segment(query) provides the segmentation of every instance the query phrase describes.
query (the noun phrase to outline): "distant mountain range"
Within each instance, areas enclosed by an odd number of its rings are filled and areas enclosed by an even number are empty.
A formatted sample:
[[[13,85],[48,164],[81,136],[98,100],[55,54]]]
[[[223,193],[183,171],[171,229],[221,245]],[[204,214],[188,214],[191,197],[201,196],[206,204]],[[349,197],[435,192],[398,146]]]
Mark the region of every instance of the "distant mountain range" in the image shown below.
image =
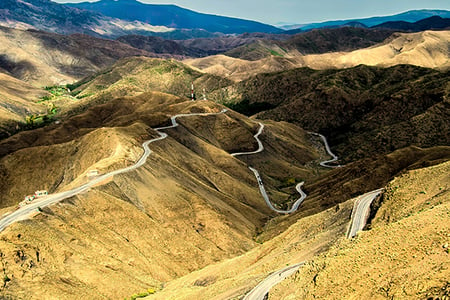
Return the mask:
[[[92,2],[61,4],[46,0],[0,0],[0,26],[22,29],[33,29],[62,34],[82,33],[97,37],[116,38],[127,35],[157,36],[165,39],[184,40],[195,38],[214,38],[229,35],[256,33],[278,35],[275,39],[283,39],[287,36],[317,28],[353,27],[364,28],[372,27],[404,31],[419,31],[431,29],[441,29],[449,27],[450,11],[442,10],[415,10],[392,16],[325,22],[305,25],[283,26],[284,29],[296,28],[298,29],[285,30],[269,25],[253,21],[200,13],[173,5],[165,5],[145,4],[135,0],[104,0]],[[214,53],[229,50],[219,46],[221,50],[215,49]],[[132,44],[137,44],[136,40],[128,40]],[[197,53],[193,56],[205,55],[205,53]],[[156,40],[149,40],[150,44],[154,44]],[[164,46],[174,50],[170,44]],[[187,51],[179,49],[183,54]]]
[[[165,5],[147,4],[134,0],[103,0],[96,2],[87,2],[66,4],[72,7],[94,11],[103,14],[103,15],[130,21],[139,21],[158,26],[163,26],[180,29],[202,29],[211,32],[219,32],[227,34],[250,32],[263,32],[274,33],[283,31],[276,27],[258,22],[228,17],[200,13],[173,5]]]
[[[392,21],[383,23],[372,27],[373,28],[378,28],[398,30],[409,31],[421,31],[433,29],[441,29],[450,28],[450,18],[442,18],[439,16],[434,16],[416,22],[396,21]]]
[[[36,29],[63,34],[83,33],[95,36],[106,36],[110,37],[131,34],[148,34],[156,32],[165,32],[173,30],[162,26],[153,26],[143,22],[135,21],[131,22],[105,16],[98,13],[66,6],[47,0],[0,0],[0,25],[20,29]]]
[[[338,27],[346,25],[353,25],[358,24],[365,27],[372,27],[387,22],[398,21],[411,22],[415,22],[434,16],[439,16],[442,18],[450,18],[450,11],[446,10],[429,10],[426,9],[422,10],[413,10],[402,13],[389,16],[382,16],[366,18],[355,19],[341,20],[337,20],[322,22],[306,24],[296,24],[286,25],[280,26],[281,29],[288,30],[300,29],[304,31],[310,30],[316,28],[321,28],[328,27],[326,28]]]

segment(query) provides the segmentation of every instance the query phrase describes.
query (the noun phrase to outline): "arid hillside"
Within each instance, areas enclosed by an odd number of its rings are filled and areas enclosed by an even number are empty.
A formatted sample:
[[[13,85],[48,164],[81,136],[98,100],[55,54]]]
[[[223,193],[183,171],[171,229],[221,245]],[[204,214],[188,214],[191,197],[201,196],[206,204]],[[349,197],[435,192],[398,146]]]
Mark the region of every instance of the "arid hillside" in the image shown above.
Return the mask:
[[[86,76],[91,75],[106,67],[110,66],[119,58],[138,55],[156,55],[116,41],[101,39],[79,34],[67,36],[31,30],[17,30],[4,27],[0,27],[0,68],[16,78],[38,87],[67,84],[81,79]],[[85,51],[88,47],[91,51]]]
[[[390,30],[377,30],[361,28],[346,27],[340,28],[323,28],[297,34],[283,40],[276,41],[271,41],[267,39],[255,41],[255,43],[245,45],[228,51],[224,54],[231,57],[254,61],[271,55],[282,56],[289,52],[296,51],[304,55],[311,54],[318,54],[332,52],[347,52],[358,49],[365,48],[378,44],[382,42],[392,35],[394,31]]]
[[[450,212],[450,163],[446,162],[432,167],[411,171],[395,179],[387,186],[381,205],[372,222],[370,231],[360,233],[355,240],[342,240],[325,253],[309,262],[293,276],[274,288],[269,295],[269,299],[315,299],[320,298],[335,299],[339,298],[380,299],[390,298],[413,299],[443,299],[449,295],[450,291],[448,279],[450,275],[449,254],[449,228],[448,216]]]
[[[276,44],[262,47],[271,53],[271,56],[252,61],[220,55],[203,58],[185,60],[186,63],[205,72],[222,76],[236,81],[240,81],[261,73],[273,72],[302,67],[307,67],[319,70],[337,68],[335,69],[349,68],[363,64],[366,65],[387,67],[402,64],[408,64],[430,68],[446,68],[450,67],[448,43],[450,36],[450,31],[426,31],[417,33],[397,33],[388,40],[370,47],[349,52],[335,52],[320,54],[304,54],[296,50],[289,51]]]
[[[400,297],[415,299],[448,294],[448,239],[450,134],[449,31],[395,34],[385,40],[392,32],[345,28],[312,32],[283,42],[286,37],[252,34],[218,39],[202,49],[208,38],[179,42],[129,36],[113,41],[78,35],[65,36],[41,32],[0,28],[0,171],[0,299],[134,299],[147,296],[152,299],[240,299],[270,273],[305,260],[306,266],[269,293],[271,299],[354,298]],[[345,238],[356,196],[384,187],[383,194],[373,202],[368,230],[350,241]],[[25,205],[24,197],[42,189],[52,194],[43,201],[77,190],[58,203],[47,206],[35,199]],[[224,55],[181,61],[175,59],[238,47],[234,58]],[[317,133],[325,135],[338,159],[331,168],[320,163],[333,156]],[[280,210],[289,210],[301,195],[297,183],[307,195],[297,211],[289,214]],[[27,208],[34,211],[9,225],[8,219]],[[196,101],[190,101],[192,84]],[[237,152],[250,152],[254,154],[233,156]],[[101,176],[122,169],[114,175]],[[252,166],[261,174],[255,176]]]
[[[257,122],[231,111],[219,115],[186,117],[177,120],[182,126],[166,130],[170,137],[150,145],[153,151],[144,167],[132,172],[120,175],[84,193],[45,209],[32,219],[11,225],[2,233],[1,258],[7,280],[0,294],[6,297],[40,299],[55,295],[60,299],[71,299],[75,294],[82,297],[119,298],[131,295],[135,290],[160,287],[162,283],[224,259],[241,254],[255,246],[253,238],[270,216],[274,216],[261,197],[254,176],[247,167],[248,163],[260,169],[274,202],[282,205],[291,199],[294,181],[289,181],[296,176],[309,181],[321,174],[317,164],[307,165],[320,157],[319,147],[315,146],[307,133],[288,123],[269,122],[264,131],[265,152],[257,158],[238,160],[228,153],[235,151],[250,151],[257,147],[254,135],[258,127]],[[0,161],[0,181],[2,185],[1,214],[7,212],[27,195],[38,189],[46,189],[51,193],[65,190],[85,183],[88,170],[95,169],[102,173],[129,165],[136,161],[142,153],[141,142],[157,135],[151,127],[166,126],[171,115],[179,113],[220,112],[222,106],[206,101],[194,102],[162,93],[154,92],[132,97],[119,98],[94,107],[61,123],[20,133],[2,141],[2,157]]]
[[[401,227],[397,230],[395,224],[384,226],[382,233],[388,235],[389,239],[383,240],[386,235],[380,235],[380,230],[375,228],[371,231],[360,233],[360,237],[348,241],[345,236],[348,229],[352,207],[356,199],[355,197],[321,212],[296,220],[287,228],[283,228],[280,234],[268,240],[257,239],[259,245],[242,255],[209,266],[169,282],[145,299],[241,299],[252,288],[274,271],[303,261],[308,263],[300,270],[299,275],[289,278],[268,295],[274,299],[289,299],[293,294],[300,298],[305,297],[305,292],[299,285],[304,284],[311,288],[306,291],[321,292],[331,298],[339,298],[339,291],[347,289],[349,297],[356,295],[372,298],[385,293],[384,278],[389,277],[394,267],[403,261],[397,261],[394,252],[385,248],[387,265],[377,265],[375,261],[379,255],[376,251],[378,244],[371,245],[363,240],[366,236],[378,237],[384,247],[394,247],[406,253],[410,248],[401,240]],[[448,163],[438,163],[434,166],[407,172],[385,184],[387,192],[376,205],[384,220],[395,213],[391,200],[393,189],[397,192],[395,205],[402,205],[401,214],[412,216],[445,202],[445,197],[448,193]],[[407,259],[414,255],[425,256],[425,251],[434,248],[438,254],[425,258],[428,266],[435,264],[444,267],[433,274],[433,278],[444,279],[447,273],[445,259],[445,232],[439,232],[440,241],[428,248],[428,244],[411,249],[411,254]],[[352,275],[338,271],[339,265],[332,260],[342,258],[347,260],[344,267],[349,269],[354,267],[367,273],[365,277],[359,275],[354,271],[349,271]],[[426,283],[431,295],[439,295],[441,285],[439,280]],[[364,282],[368,276],[378,281],[380,289],[370,283],[368,292],[364,290]],[[414,278],[408,273],[402,274],[402,271],[416,271],[403,262],[402,269],[396,273],[405,278]],[[328,276],[320,283],[326,287],[315,287],[313,278],[316,274],[320,276]],[[435,226],[448,227],[443,221],[444,215],[440,214],[436,221],[431,221]],[[403,207],[404,191],[416,201],[409,201],[407,206]],[[343,284],[343,289],[330,278],[335,276],[337,280],[351,278]],[[400,285],[398,281],[392,281],[390,294],[401,295],[395,292],[394,287]],[[333,270],[326,273],[329,264],[322,263],[322,256],[331,262]],[[375,270],[375,275],[370,274],[370,269],[374,264],[378,266]],[[413,291],[418,290],[406,281],[404,283]],[[272,219],[273,226],[280,226],[277,219]],[[340,248],[340,258],[332,256]],[[421,176],[427,176],[428,181],[420,182]],[[424,283],[423,277],[419,276],[415,281]],[[307,294],[307,298],[314,298],[312,292]],[[426,228],[423,232],[435,230],[433,228]],[[396,153],[398,159],[405,154]],[[305,276],[306,280],[300,279],[300,274]],[[447,161],[450,153],[447,146]],[[373,252],[363,254],[366,249]],[[351,288],[356,281],[357,288]],[[392,227],[394,232],[387,233]],[[361,256],[369,261],[364,262]],[[432,185],[428,188],[424,188],[428,184]],[[437,180],[431,180],[435,175]],[[384,213],[385,209],[390,213]]]
[[[178,96],[187,100],[191,98],[191,84],[194,84],[196,99],[203,99],[203,90],[208,100],[212,91],[231,85],[232,81],[213,75],[207,74],[197,71],[182,63],[176,60],[172,60],[143,57],[128,57],[120,60],[109,68],[100,73],[87,77],[71,86],[73,89],[71,94],[76,96],[77,100],[67,104],[63,104],[64,108],[62,113],[67,112],[70,114],[76,113],[89,107],[94,103],[104,103],[113,98],[138,95],[144,92],[158,91]],[[59,99],[53,99],[56,105],[59,103]]]
[[[19,124],[23,124],[27,115],[36,114],[46,111],[47,109],[46,105],[37,103],[38,99],[48,94],[46,91],[36,88],[4,73],[0,73],[0,96],[1,100],[0,105],[0,139],[7,137],[16,130]]]
[[[387,68],[360,66],[348,69],[316,71],[304,68],[283,72],[259,75],[227,89],[227,96],[216,95],[218,101],[228,102],[230,107],[247,115],[257,114],[257,118],[288,121],[308,130],[320,132],[327,136],[333,148],[344,161],[351,161],[378,153],[388,153],[394,150],[412,145],[423,147],[450,144],[449,109],[449,71],[440,71],[404,65]]]

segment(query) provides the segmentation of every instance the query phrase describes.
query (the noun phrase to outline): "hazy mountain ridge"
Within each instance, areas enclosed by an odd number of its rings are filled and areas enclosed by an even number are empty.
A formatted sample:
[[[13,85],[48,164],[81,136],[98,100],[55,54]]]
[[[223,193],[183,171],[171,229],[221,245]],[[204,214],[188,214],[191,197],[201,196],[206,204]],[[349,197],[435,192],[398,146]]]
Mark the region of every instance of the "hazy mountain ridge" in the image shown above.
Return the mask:
[[[131,22],[104,16],[98,13],[88,11],[71,7],[53,2],[49,0],[6,0],[0,2],[0,25],[11,27],[16,27],[20,29],[27,28],[31,28],[64,34],[83,33],[95,36],[117,36],[129,34],[143,34],[161,31],[170,31],[171,29],[161,26],[154,26],[141,22]]]
[[[360,28],[345,27],[333,29],[318,29],[303,33],[297,34],[287,39],[279,41],[259,40],[258,43],[238,47],[224,53],[227,56],[254,61],[275,54],[270,48],[275,46],[285,50],[278,53],[282,56],[284,53],[295,50],[303,54],[319,54],[329,52],[346,51],[350,51],[375,45],[382,42],[391,35],[395,31],[389,30],[376,30]]]
[[[315,28],[332,27],[344,26],[347,24],[358,23],[368,27],[376,26],[382,23],[393,21],[397,21],[414,22],[434,16],[439,16],[443,18],[450,18],[450,11],[446,10],[430,10],[425,9],[421,10],[415,10],[407,11],[402,13],[389,16],[381,16],[366,18],[356,19],[340,20],[328,21],[324,22],[307,24],[299,25],[291,25],[281,26],[282,29],[289,30],[310,30]]]
[[[135,20],[158,26],[164,26],[172,28],[185,29],[202,29],[211,32],[221,32],[226,34],[250,32],[280,32],[281,30],[273,26],[267,25],[259,22],[240,19],[200,13],[173,5],[162,5],[148,4],[133,0],[101,0],[103,1],[75,3],[67,4],[68,6],[86,9],[98,12],[108,16],[131,21]]]
[[[450,29],[450,18],[443,18],[439,16],[433,16],[428,18],[420,20],[416,22],[397,21],[393,21],[382,23],[371,28],[382,28],[395,30],[406,31],[422,31],[427,30]]]

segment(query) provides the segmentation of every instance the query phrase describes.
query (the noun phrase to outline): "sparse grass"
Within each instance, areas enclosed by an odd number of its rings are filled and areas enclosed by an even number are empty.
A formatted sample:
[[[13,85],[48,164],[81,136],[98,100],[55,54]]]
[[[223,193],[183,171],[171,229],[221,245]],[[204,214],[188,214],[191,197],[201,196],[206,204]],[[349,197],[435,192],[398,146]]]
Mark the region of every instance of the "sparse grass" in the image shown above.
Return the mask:
[[[144,298],[150,295],[155,293],[156,291],[154,289],[150,288],[147,291],[138,293],[137,294],[133,294],[129,299],[130,300],[135,300],[140,298]],[[124,298],[124,300],[128,300],[128,298]]]
[[[274,50],[270,49],[269,50],[271,55],[281,57],[283,57],[283,55]]]
[[[334,246],[330,251],[319,256],[299,271],[295,278],[289,278],[271,291],[271,299],[311,299],[315,298],[334,299],[340,298],[371,299],[382,297],[392,299],[439,299],[449,277],[449,262],[448,258],[449,228],[448,217],[450,213],[449,195],[438,188],[444,184],[448,185],[450,162],[446,163],[423,169],[410,171],[395,179],[387,186],[385,199],[374,220],[372,230],[362,233],[354,240],[345,240]],[[427,193],[421,193],[423,186],[427,186]]]

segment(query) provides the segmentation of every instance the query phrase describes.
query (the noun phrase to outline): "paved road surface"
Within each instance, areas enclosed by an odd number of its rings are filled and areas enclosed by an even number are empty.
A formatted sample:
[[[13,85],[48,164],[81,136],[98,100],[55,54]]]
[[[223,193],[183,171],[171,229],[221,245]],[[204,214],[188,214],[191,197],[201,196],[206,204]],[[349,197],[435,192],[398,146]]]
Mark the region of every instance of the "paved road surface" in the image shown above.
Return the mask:
[[[269,208],[278,213],[290,214],[296,211],[307,195],[300,189],[305,182],[301,182],[296,185],[296,189],[300,195],[300,198],[295,202],[290,210],[280,210],[274,207],[270,200],[266,191],[259,173],[257,170],[249,166],[249,168],[254,174],[257,180],[258,185],[262,196]],[[254,136],[258,144],[258,149],[254,151],[233,153],[231,155],[233,156],[248,155],[260,153],[264,150],[264,146],[259,138],[259,136],[262,132],[265,126],[261,123],[259,123],[260,126],[257,133]]]
[[[269,208],[278,213],[288,214],[292,213],[296,211],[307,196],[302,190],[301,188],[305,182],[301,182],[296,185],[296,189],[300,195],[300,197],[293,205],[290,210],[280,210],[274,207],[268,196],[259,173],[257,170],[249,166],[249,168],[254,174],[257,180],[258,185],[262,196]],[[235,156],[248,155],[260,153],[264,150],[264,146],[259,138],[264,128],[264,124],[259,123],[260,126],[257,133],[254,136],[258,144],[258,149],[254,151],[233,153],[230,155]],[[317,133],[309,132],[311,134],[316,135],[320,137],[324,143],[327,152],[332,158],[331,160],[327,160],[320,163],[321,166],[334,168],[335,167],[339,167],[341,166],[329,166],[328,163],[338,160],[338,157],[332,153],[330,148],[326,139],[323,135]]]
[[[370,212],[370,206],[373,201],[384,189],[378,189],[359,196],[355,203],[352,214],[352,217],[350,229],[347,235],[348,238],[352,238],[356,236],[357,232],[363,229],[369,216]]]
[[[260,126],[257,133],[254,136],[258,144],[258,148],[256,151],[246,152],[233,153],[231,154],[232,156],[249,155],[259,153],[263,151],[264,149],[264,147],[262,143],[259,138],[259,136],[262,132],[264,128],[264,125],[261,123],[259,123]]]
[[[324,167],[334,168],[341,167],[341,165],[329,165],[329,163],[334,162],[338,160],[338,158],[331,150],[328,143],[326,138],[322,134],[311,132],[307,132],[312,135],[319,136],[322,140],[325,146],[326,152],[333,158],[331,159],[320,162],[320,165]]]
[[[304,261],[295,265],[290,266],[283,269],[275,272],[268,276],[246,295],[242,300],[263,300],[265,296],[269,293],[270,289],[277,284],[282,281],[287,277],[295,273],[300,267],[304,265]]]
[[[176,127],[180,124],[176,123],[176,118],[190,116],[204,116],[221,114],[226,112],[228,110],[224,109],[218,113],[203,113],[179,114],[171,117],[171,121],[172,125],[164,127],[156,128],[155,129],[160,136],[144,142],[142,145],[144,149],[144,153],[134,165],[98,176],[87,183],[68,191],[49,195],[38,199],[29,204],[24,206],[13,212],[4,216],[0,220],[0,232],[4,230],[8,226],[14,222],[28,218],[32,214],[40,208],[56,203],[64,199],[68,198],[86,191],[93,186],[103,181],[116,175],[132,171],[142,166],[146,161],[148,157],[153,151],[149,149],[148,144],[165,139],[168,135],[165,133],[159,131],[162,130]]]
[[[257,180],[259,186],[260,192],[268,206],[274,211],[278,213],[289,214],[295,212],[307,196],[306,193],[303,192],[301,188],[305,182],[301,182],[296,185],[296,189],[297,191],[301,196],[293,205],[290,210],[280,210],[274,207],[269,198],[264,187],[263,183],[257,170],[251,167],[248,168],[254,173],[254,174]]]

